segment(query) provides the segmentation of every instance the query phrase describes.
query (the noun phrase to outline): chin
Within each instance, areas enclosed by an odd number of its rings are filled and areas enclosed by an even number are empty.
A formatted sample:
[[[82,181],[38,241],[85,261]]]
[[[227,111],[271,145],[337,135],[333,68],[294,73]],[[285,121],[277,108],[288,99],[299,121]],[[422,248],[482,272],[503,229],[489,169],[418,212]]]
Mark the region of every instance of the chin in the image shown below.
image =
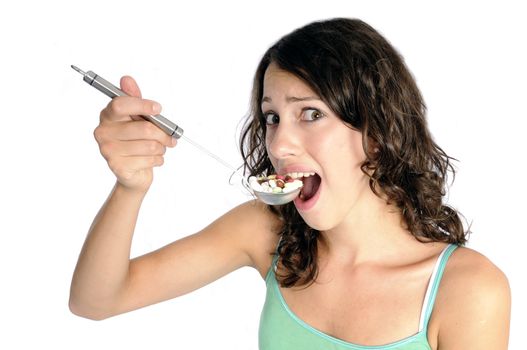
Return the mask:
[[[321,206],[317,206],[308,211],[303,211],[297,209],[300,215],[309,227],[319,231],[325,231],[335,227],[336,225],[337,218],[334,217],[334,215],[327,215],[327,211]]]
[[[311,220],[309,221],[304,218],[304,220],[307,224],[311,228],[321,232],[330,230],[330,229],[335,226],[331,224],[322,220]]]

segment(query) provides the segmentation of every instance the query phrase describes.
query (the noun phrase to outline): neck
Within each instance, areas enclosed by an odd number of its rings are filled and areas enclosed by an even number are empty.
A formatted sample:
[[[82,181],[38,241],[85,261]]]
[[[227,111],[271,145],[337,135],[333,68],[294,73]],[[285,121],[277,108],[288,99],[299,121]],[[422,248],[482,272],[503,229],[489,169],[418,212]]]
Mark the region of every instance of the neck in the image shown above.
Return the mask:
[[[410,244],[415,244],[419,243],[408,230],[404,228],[402,215],[397,207],[386,203],[386,198],[380,198],[371,191],[367,192],[350,211],[345,220],[338,226],[326,231],[322,232],[321,250],[325,252],[326,258],[348,264],[358,264],[368,262],[377,262],[400,258],[400,254]]]

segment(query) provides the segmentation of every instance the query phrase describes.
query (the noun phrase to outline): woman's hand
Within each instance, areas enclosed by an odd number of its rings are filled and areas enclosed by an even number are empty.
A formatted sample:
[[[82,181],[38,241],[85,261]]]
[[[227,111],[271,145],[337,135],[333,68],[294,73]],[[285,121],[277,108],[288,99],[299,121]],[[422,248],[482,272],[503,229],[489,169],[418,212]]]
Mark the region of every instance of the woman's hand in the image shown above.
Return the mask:
[[[120,83],[121,89],[129,95],[114,98],[100,114],[100,123],[94,131],[95,138],[99,145],[100,151],[110,168],[117,178],[117,182],[127,189],[143,192],[147,191],[153,181],[153,167],[160,166],[164,163],[164,155],[167,147],[175,147],[176,139],[168,135],[155,125],[143,119],[139,115],[155,115],[161,113],[161,105],[151,100],[142,99],[140,89],[133,78],[125,76],[121,78]]]

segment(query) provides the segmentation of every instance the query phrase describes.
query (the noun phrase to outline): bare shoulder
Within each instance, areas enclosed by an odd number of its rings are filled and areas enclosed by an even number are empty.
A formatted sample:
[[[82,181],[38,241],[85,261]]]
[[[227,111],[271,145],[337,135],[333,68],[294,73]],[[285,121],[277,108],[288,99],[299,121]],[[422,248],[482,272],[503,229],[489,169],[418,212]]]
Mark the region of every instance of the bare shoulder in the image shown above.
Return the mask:
[[[431,323],[436,325],[438,333],[438,349],[476,348],[481,349],[507,349],[510,318],[510,289],[508,280],[504,273],[486,257],[480,253],[468,248],[460,247],[453,254],[447,264],[438,293]]]
[[[243,244],[243,248],[249,256],[253,266],[264,277],[271,264],[272,256],[278,242],[278,233],[281,223],[276,214],[272,213],[268,206],[256,200],[252,200],[244,203],[234,208],[211,225],[220,225],[236,229],[236,238],[240,244]]]

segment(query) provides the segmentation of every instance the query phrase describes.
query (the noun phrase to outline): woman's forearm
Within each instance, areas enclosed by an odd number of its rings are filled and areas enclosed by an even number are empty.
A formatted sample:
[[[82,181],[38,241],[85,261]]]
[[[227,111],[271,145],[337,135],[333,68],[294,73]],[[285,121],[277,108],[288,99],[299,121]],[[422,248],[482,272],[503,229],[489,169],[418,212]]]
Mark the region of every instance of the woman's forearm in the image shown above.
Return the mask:
[[[121,293],[127,279],[130,259],[131,243],[140,207],[146,192],[129,190],[117,183],[106,201],[93,221],[78,260],[71,285],[69,306],[72,312],[78,315],[89,318],[100,319],[107,317],[112,314],[112,308]]]

